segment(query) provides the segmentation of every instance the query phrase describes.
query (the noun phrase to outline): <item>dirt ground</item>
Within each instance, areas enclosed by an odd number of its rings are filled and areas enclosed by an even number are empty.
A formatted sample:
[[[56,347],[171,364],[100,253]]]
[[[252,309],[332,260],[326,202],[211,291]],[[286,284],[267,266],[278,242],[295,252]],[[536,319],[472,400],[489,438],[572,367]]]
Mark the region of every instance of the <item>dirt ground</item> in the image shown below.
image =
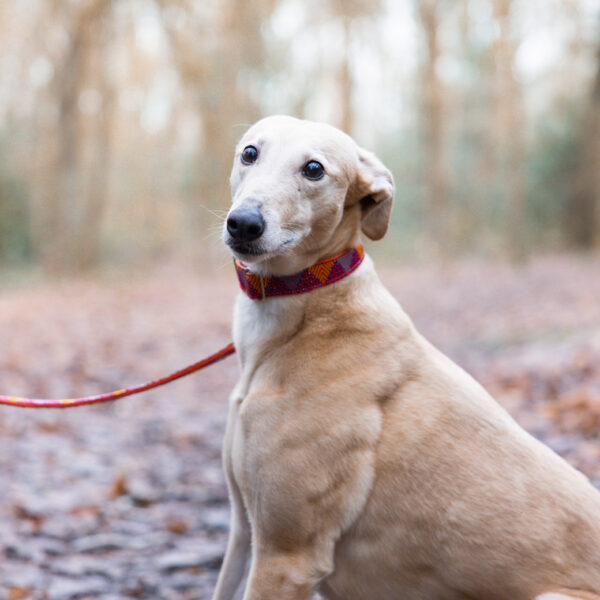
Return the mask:
[[[237,361],[232,357],[207,370],[151,392],[105,405],[61,410],[0,409],[0,600],[97,598],[210,599],[227,536],[228,508],[220,458],[228,394],[237,376]],[[516,269],[501,263],[466,261],[443,267],[380,267],[381,277],[427,337],[481,381],[526,429],[542,440],[600,484],[600,259],[563,255],[538,258]],[[0,293],[0,393],[41,397],[88,395],[136,384],[180,368],[226,345],[230,340],[230,314],[237,286],[232,268],[202,276],[189,266],[170,264],[126,278],[75,281],[4,289]]]

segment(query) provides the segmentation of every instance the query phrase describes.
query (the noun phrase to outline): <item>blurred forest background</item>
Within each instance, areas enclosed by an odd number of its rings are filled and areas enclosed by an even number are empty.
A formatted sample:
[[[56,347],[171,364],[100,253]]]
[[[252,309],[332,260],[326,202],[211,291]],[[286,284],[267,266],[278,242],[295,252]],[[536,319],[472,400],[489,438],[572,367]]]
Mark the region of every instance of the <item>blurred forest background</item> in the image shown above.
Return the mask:
[[[51,273],[77,272],[101,265],[127,265],[165,255],[194,253],[218,247],[218,215],[229,203],[228,176],[234,143],[249,123],[270,113],[285,113],[335,124],[378,153],[395,173],[398,195],[392,230],[381,250],[395,258],[480,254],[520,259],[534,252],[577,248],[589,251],[600,248],[600,8],[596,0],[220,0],[21,0],[0,3],[0,267],[13,271],[36,265]]]
[[[0,393],[34,397],[71,397],[105,392],[150,380],[216,351],[230,340],[231,308],[237,290],[231,260],[220,241],[221,220],[229,203],[228,177],[235,141],[252,121],[269,114],[284,113],[337,124],[379,155],[395,174],[398,194],[390,233],[368,251],[376,253],[379,275],[425,336],[483,383],[520,424],[586,474],[600,488],[600,2],[596,0],[88,0],[4,0],[0,8]],[[228,395],[239,372],[233,359],[195,376],[120,402],[66,411],[28,411],[0,406],[0,600],[146,599],[195,600],[210,599],[227,539],[229,510],[220,458]]]

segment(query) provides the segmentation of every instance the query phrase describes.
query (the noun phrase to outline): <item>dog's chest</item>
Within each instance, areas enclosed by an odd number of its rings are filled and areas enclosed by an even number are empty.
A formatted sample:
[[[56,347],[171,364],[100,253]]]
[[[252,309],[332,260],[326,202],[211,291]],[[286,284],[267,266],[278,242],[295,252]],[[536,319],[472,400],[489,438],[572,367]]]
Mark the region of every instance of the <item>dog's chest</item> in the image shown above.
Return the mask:
[[[303,317],[303,304],[300,298],[270,298],[263,300],[252,300],[241,294],[237,298],[234,310],[233,331],[234,342],[240,358],[242,372],[236,393],[242,397],[246,395],[257,367],[264,355],[275,342],[290,335],[298,326]]]
[[[266,300],[252,300],[241,294],[235,303],[233,330],[235,345],[240,359],[241,375],[230,399],[230,432],[226,454],[230,469],[240,487],[245,487],[243,483],[252,486],[251,475],[253,470],[250,464],[259,459],[264,449],[258,441],[261,437],[263,424],[270,421],[268,399],[255,395],[251,398],[252,390],[258,387],[268,392],[269,386],[260,373],[266,365],[265,355],[269,353],[274,341],[285,335],[296,327],[300,318],[299,303],[292,298],[270,298]]]

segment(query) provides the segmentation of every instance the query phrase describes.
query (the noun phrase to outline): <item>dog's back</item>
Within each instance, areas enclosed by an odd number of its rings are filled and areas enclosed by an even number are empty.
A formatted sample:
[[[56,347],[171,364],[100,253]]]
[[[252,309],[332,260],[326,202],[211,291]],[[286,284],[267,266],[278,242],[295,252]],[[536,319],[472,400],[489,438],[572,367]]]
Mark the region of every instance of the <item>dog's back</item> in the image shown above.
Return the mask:
[[[334,598],[383,600],[391,597],[437,600],[475,598],[525,600],[550,590],[561,588],[600,590],[600,495],[586,478],[516,424],[476,381],[422,338],[368,266],[354,279],[350,299],[339,289],[335,302],[345,304],[320,309],[319,328],[342,331],[343,345],[332,334],[325,337],[331,342],[321,349],[327,355],[329,364],[349,364],[349,348],[361,348],[361,353],[349,366],[351,387],[357,389],[361,381],[368,382],[368,396],[339,392],[349,413],[367,402],[375,403],[381,412],[381,431],[376,450],[376,475],[363,510],[335,547],[335,571],[322,584],[325,594]],[[307,350],[291,353],[305,358],[304,372],[314,372]],[[308,328],[304,335],[309,339],[317,333]],[[339,328],[339,314],[347,325]],[[328,326],[325,310],[331,310]]]

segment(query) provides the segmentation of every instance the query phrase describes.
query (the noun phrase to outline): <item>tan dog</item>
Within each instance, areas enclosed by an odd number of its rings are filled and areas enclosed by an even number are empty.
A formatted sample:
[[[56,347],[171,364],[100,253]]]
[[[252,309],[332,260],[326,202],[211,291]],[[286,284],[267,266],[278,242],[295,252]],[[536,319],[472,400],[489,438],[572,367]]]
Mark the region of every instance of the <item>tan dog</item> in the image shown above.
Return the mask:
[[[465,372],[429,344],[379,281],[368,256],[354,273],[332,285],[297,295],[253,300],[241,293],[235,307],[234,338],[241,363],[242,375],[231,397],[223,458],[232,502],[231,534],[214,599],[231,600],[242,585],[250,563],[244,600],[308,600],[315,589],[333,600],[530,600],[536,597],[600,599],[600,495],[585,477],[528,434]],[[380,240],[388,226],[393,198],[393,181],[389,172],[374,155],[359,148],[351,138],[330,126],[279,116],[258,121],[243,137],[237,148],[231,179],[233,203],[223,237],[233,253],[258,275],[290,275],[360,243],[361,233]]]

